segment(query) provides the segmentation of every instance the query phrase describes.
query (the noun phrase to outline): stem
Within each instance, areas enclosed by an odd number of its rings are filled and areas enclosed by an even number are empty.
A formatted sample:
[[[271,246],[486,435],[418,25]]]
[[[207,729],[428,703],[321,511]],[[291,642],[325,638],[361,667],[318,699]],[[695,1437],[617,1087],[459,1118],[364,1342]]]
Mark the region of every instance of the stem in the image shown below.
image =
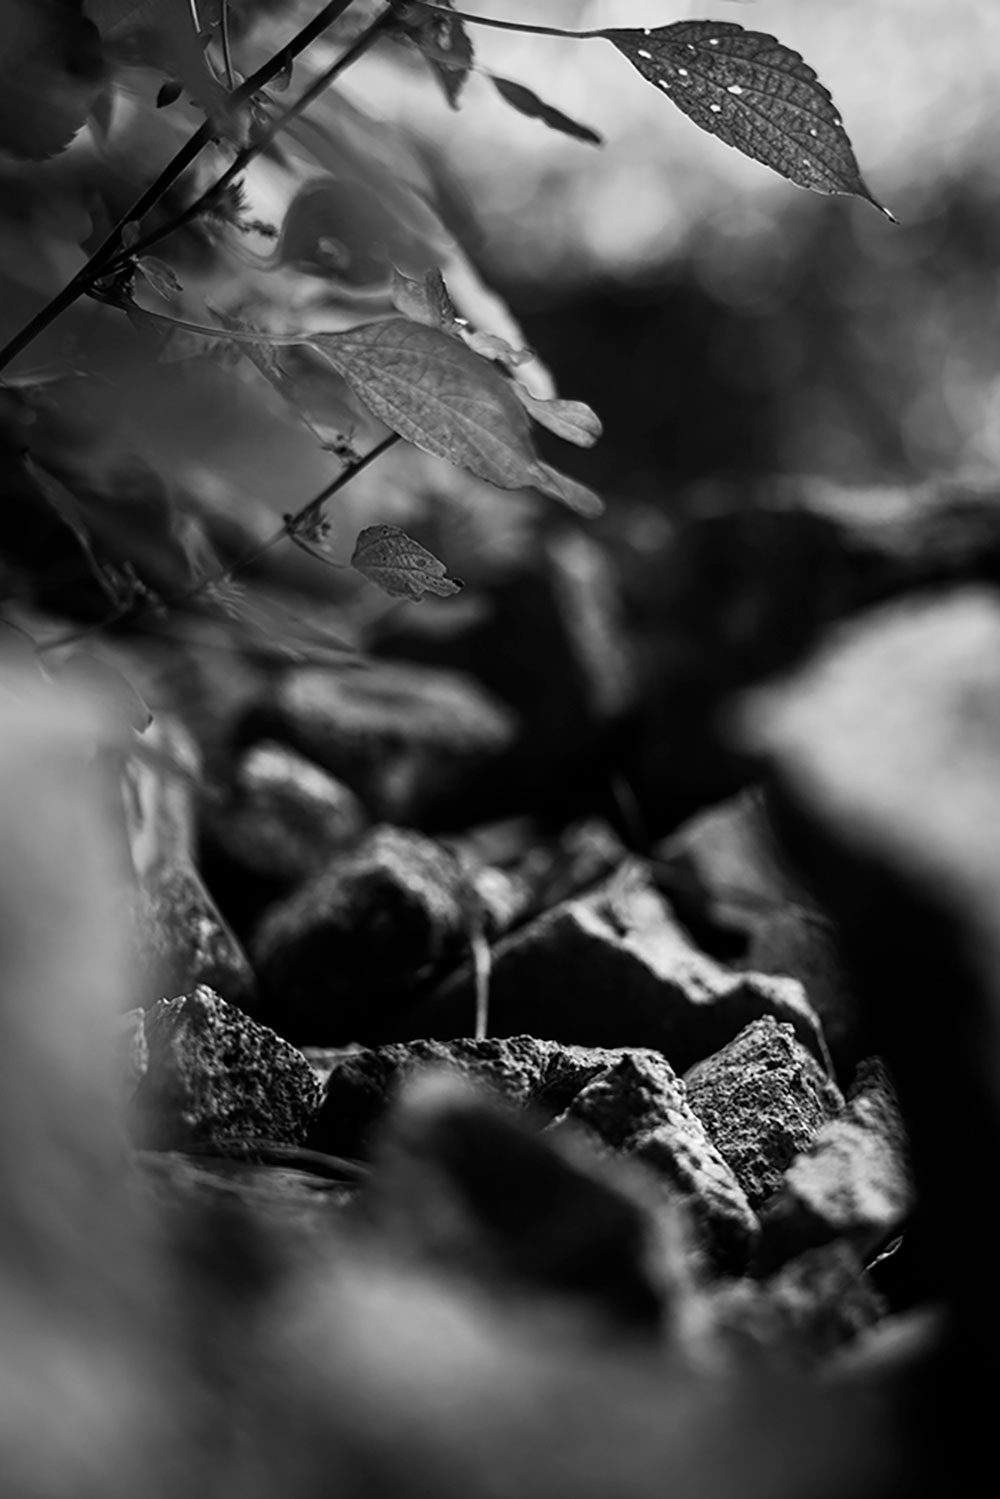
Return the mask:
[[[229,23],[228,0],[221,0],[220,30],[223,59],[229,90],[234,93],[236,86],[229,29]]]
[[[207,118],[163,169],[154,182],[121,217],[81,269],[0,351],[0,372],[54,321],[80,298],[108,267],[121,248],[122,232],[126,224],[142,219],[156,204],[214,137],[215,125]],[[229,100],[230,109],[238,107],[288,67],[292,61],[336,21],[350,5],[351,0],[330,0],[319,13],[290,41],[234,91]]]
[[[355,40],[337,60],[321,73],[294,103],[264,129],[254,140],[241,150],[219,179],[181,212],[169,223],[149,232],[130,247],[126,253],[117,257],[113,265],[141,254],[182,228],[202,214],[217,196],[222,193],[273,140],[283,129],[300,115],[349,67],[368,50],[393,18],[393,11],[387,7]]]
[[[264,344],[276,347],[289,347],[308,344],[311,336],[306,333],[268,334],[261,332],[251,332],[219,326],[203,325],[170,315],[153,312],[136,304],[136,309],[142,318],[216,341],[224,339],[245,344]],[[122,305],[117,302],[110,305]]]
[[[451,9],[434,3],[430,0],[409,0],[423,9],[471,24],[507,31],[563,38],[584,39],[599,39],[605,36],[605,30],[573,31],[562,28],[542,26],[502,20],[473,14]]]

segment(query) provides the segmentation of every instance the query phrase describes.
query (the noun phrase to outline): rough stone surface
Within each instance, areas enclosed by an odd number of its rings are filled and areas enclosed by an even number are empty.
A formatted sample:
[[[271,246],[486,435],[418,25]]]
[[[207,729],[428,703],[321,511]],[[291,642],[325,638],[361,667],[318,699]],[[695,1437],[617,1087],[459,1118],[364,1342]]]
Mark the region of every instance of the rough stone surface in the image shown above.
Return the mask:
[[[167,995],[190,992],[199,985],[208,985],[231,1003],[249,1007],[254,1003],[255,977],[243,948],[227,924],[193,865],[158,866],[147,875],[132,903],[132,938],[137,960],[137,995],[146,1005]]]
[[[870,1255],[898,1232],[913,1203],[904,1127],[886,1070],[872,1058],[863,1065],[843,1113],[818,1132],[810,1149],[791,1163],[776,1197],[767,1205],[762,1220],[761,1261],[765,1264],[778,1262],[804,1248],[837,1239],[853,1245],[860,1254]]]
[[[334,853],[355,841],[369,824],[366,813],[353,792],[311,762],[284,746],[263,741],[245,753],[236,768],[230,795],[222,804],[206,804],[202,819],[202,860],[212,882],[225,887],[228,907],[235,889],[237,902],[249,918],[267,904],[281,898],[319,872]]]
[[[573,1123],[618,1154],[642,1163],[686,1203],[712,1257],[719,1266],[743,1266],[757,1238],[758,1224],[741,1187],[687,1103],[685,1087],[664,1058],[652,1052],[628,1051],[611,1061],[579,1091],[555,1125]]]
[[[489,1086],[516,1109],[529,1109],[536,1121],[575,1127],[615,1155],[639,1162],[687,1203],[713,1255],[726,1264],[743,1264],[756,1234],[756,1221],[735,1178],[687,1106],[683,1086],[666,1060],[655,1052],[564,1046],[527,1036],[486,1040],[420,1041],[385,1046],[344,1056],[331,1071],[323,1104],[310,1131],[309,1142],[315,1148],[349,1156],[368,1154],[385,1112],[413,1072],[437,1065]]]
[[[717,1149],[733,1170],[754,1209],[759,1207],[780,1187],[783,1175],[793,1158],[809,1148],[820,1129],[841,1111],[844,1101],[839,1089],[795,1036],[792,1027],[767,1016],[752,1023],[721,1051],[697,1064],[685,1076],[689,1105],[701,1121]]]
[[[751,1021],[767,1014],[789,1022],[802,1042],[824,1061],[826,1053],[820,1028],[800,985],[793,979],[733,972],[699,950],[680,926],[662,896],[637,876],[613,881],[588,898],[567,902],[499,942],[494,949],[490,986],[490,1029],[496,1036],[528,1033],[579,1045],[648,1047],[661,1051],[679,1072],[722,1047]],[[471,975],[463,970],[450,977],[411,1017],[416,1033],[446,1037],[466,1033],[472,1008]]]
[[[477,909],[475,892],[461,864],[446,848],[417,833],[381,826],[368,833],[355,847],[332,860],[320,874],[266,914],[252,947],[262,994],[260,1017],[286,1037],[312,1045],[333,1045],[353,1041],[375,1042],[387,1039],[406,1027],[406,1009],[423,985],[468,943],[471,922]],[[466,1029],[474,1012],[470,1007]]]
[[[263,1140],[292,1144],[301,1142],[322,1096],[320,1085],[306,1059],[289,1044],[230,1005],[203,985],[191,994],[158,1002],[146,1016],[145,1032],[149,1056],[147,1069],[135,1092],[130,1109],[130,1125],[136,1144],[147,1149],[178,1149],[227,1141]]]
[[[458,825],[475,819],[482,785],[514,743],[517,731],[513,715],[467,676],[408,663],[380,661],[362,669],[340,670],[312,667],[296,668],[285,675],[269,698],[258,703],[245,718],[240,733],[244,739],[272,738],[291,745],[354,790],[376,820],[421,826]]]

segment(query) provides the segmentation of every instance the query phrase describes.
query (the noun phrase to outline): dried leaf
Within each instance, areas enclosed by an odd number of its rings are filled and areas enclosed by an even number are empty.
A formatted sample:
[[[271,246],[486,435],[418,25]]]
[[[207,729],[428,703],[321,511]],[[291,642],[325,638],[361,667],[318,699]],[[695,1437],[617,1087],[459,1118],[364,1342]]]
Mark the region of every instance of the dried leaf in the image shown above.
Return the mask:
[[[391,299],[394,307],[405,317],[422,325],[452,331],[457,327],[458,315],[447,289],[441,271],[437,268],[431,268],[420,281],[405,276],[396,269],[394,275]]]
[[[160,259],[147,255],[139,258],[135,261],[136,268],[159,296],[165,301],[169,302],[172,296],[183,292],[183,287],[172,268]]]
[[[418,601],[426,592],[441,597],[449,597],[460,592],[464,585],[460,580],[447,577],[446,565],[401,529],[391,525],[382,524],[364,528],[360,533],[351,560],[351,567],[390,596]]]
[[[582,402],[556,398],[545,400],[535,397],[519,382],[514,382],[514,391],[529,413],[538,423],[565,440],[585,448],[591,447],[601,436],[603,429],[600,419],[590,407]]]
[[[395,24],[402,35],[425,53],[429,66],[440,84],[448,102],[455,109],[474,62],[474,49],[463,19],[457,16],[412,7],[398,14]],[[452,9],[452,0],[438,0],[440,6]]]
[[[596,145],[603,145],[603,138],[591,128],[573,119],[544,101],[529,88],[519,83],[490,73],[489,77],[497,91],[509,106],[526,117],[538,119],[551,128],[579,140]]]
[[[646,30],[609,30],[603,33],[647,80],[659,88],[701,128],[802,187],[827,194],[847,194],[862,197],[891,218],[864,183],[850,142],[830,94],[800,55],[770,35],[749,31],[732,22],[692,21]]]

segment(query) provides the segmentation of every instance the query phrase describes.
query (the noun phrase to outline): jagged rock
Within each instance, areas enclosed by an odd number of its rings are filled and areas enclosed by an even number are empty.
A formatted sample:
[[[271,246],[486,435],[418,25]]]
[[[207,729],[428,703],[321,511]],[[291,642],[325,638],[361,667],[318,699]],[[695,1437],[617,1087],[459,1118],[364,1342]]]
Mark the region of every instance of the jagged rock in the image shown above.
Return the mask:
[[[367,827],[368,817],[353,791],[286,746],[262,741],[244,754],[236,767],[230,794],[223,802],[206,804],[202,819],[202,866],[212,887],[225,892],[226,909],[243,930],[249,928],[264,909],[320,872],[334,853],[356,841]]]
[[[407,1008],[434,973],[461,952],[480,913],[479,897],[462,864],[445,847],[415,832],[381,826],[369,832],[354,848],[334,858],[320,874],[266,914],[252,948],[262,994],[260,1016],[282,1034],[308,1045],[386,1040],[408,1026]]]
[[[850,1077],[864,1050],[863,1020],[839,954],[832,922],[788,865],[768,816],[766,799],[759,789],[754,788],[698,814],[658,845],[652,866],[655,880],[701,947],[743,970],[794,977],[801,981],[820,1022],[839,1075]]]
[[[149,1062],[130,1106],[130,1125],[136,1144],[147,1149],[178,1149],[230,1141],[265,1140],[280,1143],[300,1143],[321,1100],[321,1087],[307,1061],[296,1049],[201,985],[192,994],[156,1003],[144,1020]]]
[[[466,824],[491,809],[483,786],[515,742],[517,730],[513,715],[472,680],[459,674],[408,663],[380,661],[361,669],[295,668],[284,675],[268,698],[260,700],[246,715],[239,731],[244,742],[267,738],[291,745],[350,787],[377,820],[425,827]]]
[[[767,1280],[743,1278],[718,1285],[708,1292],[704,1316],[711,1344],[729,1360],[766,1362],[769,1367],[812,1368],[878,1324],[885,1312],[885,1302],[866,1277],[859,1256],[847,1243],[835,1243],[800,1254]]]
[[[734,1172],[752,1207],[757,1208],[777,1190],[791,1160],[812,1144],[820,1128],[840,1112],[845,1102],[837,1086],[796,1038],[791,1027],[767,1015],[747,1026],[734,1040],[685,1074],[688,1101],[715,1145]]]
[[[659,1326],[668,1296],[679,1294],[677,1279],[667,1285],[658,1219],[623,1172],[610,1168],[569,1140],[540,1135],[452,1072],[423,1074],[407,1084],[379,1132],[371,1179],[363,1194],[366,1216],[382,1242],[387,1237],[396,1253],[444,1267],[449,1274],[473,1277],[478,1291],[543,1293],[551,1316],[554,1296],[566,1298],[633,1330]]]
[[[385,1046],[344,1056],[330,1073],[325,1099],[310,1131],[309,1143],[317,1149],[350,1156],[368,1154],[383,1114],[416,1069],[442,1066],[490,1087],[516,1109],[528,1109],[537,1122],[555,1122],[585,1133],[615,1155],[637,1161],[690,1207],[712,1251],[724,1264],[743,1264],[756,1235],[756,1221],[737,1182],[686,1105],[683,1085],[663,1057],[653,1052],[565,1046],[527,1036],[477,1041],[466,1037],[446,1042],[424,1040]]]
[[[583,1129],[613,1151],[642,1164],[671,1187],[688,1208],[715,1263],[728,1268],[743,1266],[756,1240],[759,1226],[741,1187],[687,1103],[684,1085],[664,1058],[652,1052],[628,1051],[609,1061],[596,1076],[582,1087],[553,1127],[570,1124]]]
[[[762,1215],[761,1262],[775,1264],[804,1248],[837,1239],[850,1244],[866,1257],[885,1244],[900,1228],[914,1202],[908,1163],[905,1131],[890,1082],[881,1064],[873,1058],[863,1065],[843,1112],[818,1132],[810,1148],[790,1165],[779,1190]]]
[[[131,1098],[148,1068],[149,1060],[149,1050],[144,1026],[145,1012],[141,1007],[127,1012],[119,1018],[116,1037],[121,1066],[122,1080],[122,1095],[126,1101]]]
[[[674,917],[666,901],[637,874],[610,882],[588,898],[567,902],[499,942],[494,949],[490,982],[490,1029],[495,1036],[528,1033],[579,1045],[648,1047],[662,1052],[679,1072],[725,1045],[748,1023],[766,1013],[790,1023],[803,1043],[823,1062],[827,1061],[821,1030],[800,985],[793,979],[732,972],[696,948]],[[410,1018],[417,1034],[447,1037],[467,1033],[473,1003],[471,973],[456,971]]]

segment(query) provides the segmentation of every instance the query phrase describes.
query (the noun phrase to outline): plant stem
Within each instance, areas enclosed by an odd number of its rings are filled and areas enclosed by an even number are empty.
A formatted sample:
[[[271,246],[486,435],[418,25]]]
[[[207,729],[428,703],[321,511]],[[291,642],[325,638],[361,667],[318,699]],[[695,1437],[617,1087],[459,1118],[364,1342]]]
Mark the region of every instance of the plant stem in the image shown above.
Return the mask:
[[[229,29],[229,15],[228,6],[229,0],[221,0],[220,27],[221,42],[224,64],[228,86],[231,92],[235,91],[236,86]]]
[[[602,39],[606,33],[602,30],[578,31],[503,20],[486,16],[482,16],[455,10],[433,3],[433,0],[409,0],[423,9],[467,23],[495,29],[521,33],[563,38],[584,39]]]
[[[163,169],[156,179],[125,212],[81,269],[0,351],[0,372],[65,311],[76,302],[107,269],[121,248],[122,232],[126,224],[140,220],[150,211],[214,137],[217,127],[207,118]],[[352,0],[330,0],[317,15],[290,41],[234,91],[229,100],[229,108],[237,108],[288,67],[292,61],[335,22],[346,11]]]
[[[349,67],[369,49],[393,18],[392,8],[386,8],[355,40],[340,57],[317,77],[294,103],[264,129],[255,139],[242,149],[216,182],[183,210],[169,223],[149,232],[113,261],[108,268],[142,253],[171,235],[202,214],[211,204],[271,142],[285,127],[300,115]]]

